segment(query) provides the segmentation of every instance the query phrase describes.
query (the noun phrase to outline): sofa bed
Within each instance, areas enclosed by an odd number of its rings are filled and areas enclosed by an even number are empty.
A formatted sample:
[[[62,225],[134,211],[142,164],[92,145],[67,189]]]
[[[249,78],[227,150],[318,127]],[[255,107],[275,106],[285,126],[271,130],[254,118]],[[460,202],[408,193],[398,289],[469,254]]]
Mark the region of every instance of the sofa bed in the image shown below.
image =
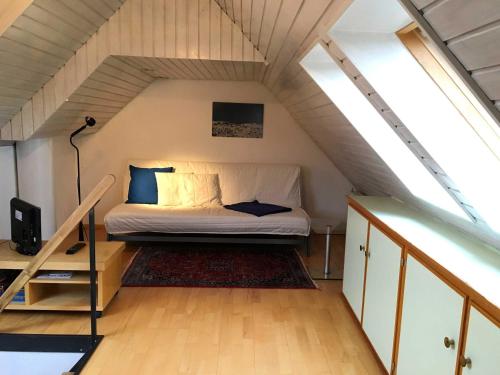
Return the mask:
[[[123,178],[123,202],[108,212],[104,219],[108,240],[138,241],[246,243],[299,244],[308,252],[308,239],[310,232],[310,218],[301,205],[300,167],[295,165],[231,163],[189,162],[130,160]],[[213,175],[217,175],[218,202],[201,205],[169,205],[128,203],[130,182],[130,166],[142,168],[160,168],[171,167],[174,174]],[[291,208],[289,212],[276,213],[259,217],[254,215],[227,209],[224,205],[255,201]]]

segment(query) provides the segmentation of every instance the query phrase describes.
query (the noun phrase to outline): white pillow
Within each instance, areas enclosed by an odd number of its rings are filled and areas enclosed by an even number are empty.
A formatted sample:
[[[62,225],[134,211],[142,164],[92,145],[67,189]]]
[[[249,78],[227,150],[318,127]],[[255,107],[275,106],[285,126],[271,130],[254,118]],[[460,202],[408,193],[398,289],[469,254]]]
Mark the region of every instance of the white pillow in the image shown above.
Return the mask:
[[[192,176],[194,198],[193,196],[194,206],[214,206],[221,205],[219,183],[218,174],[194,174],[190,176]]]
[[[167,206],[194,206],[194,194],[193,189],[192,174],[173,173],[155,172],[158,194],[158,205]]]
[[[208,206],[221,205],[219,183],[217,174],[207,174],[175,173],[155,172],[157,184],[158,196],[158,205],[169,206],[183,206],[187,207],[200,206]]]

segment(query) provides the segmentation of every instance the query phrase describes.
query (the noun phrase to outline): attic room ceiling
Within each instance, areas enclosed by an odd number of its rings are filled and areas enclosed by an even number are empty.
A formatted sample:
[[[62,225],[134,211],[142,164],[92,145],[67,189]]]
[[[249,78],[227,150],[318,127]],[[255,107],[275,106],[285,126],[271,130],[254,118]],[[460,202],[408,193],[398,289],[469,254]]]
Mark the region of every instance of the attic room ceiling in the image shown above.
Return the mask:
[[[16,18],[5,30],[1,29],[2,22],[0,22],[0,53],[0,125],[10,120],[29,99],[48,82],[51,78],[66,62],[97,30],[122,4],[123,0],[107,0],[103,1],[87,0],[38,0],[30,1],[10,0],[2,3],[1,14],[1,20],[7,24],[9,15]]]
[[[252,80],[258,76],[264,61],[261,55],[237,27],[213,0],[128,0],[101,25],[75,53],[71,52],[64,65],[53,76],[45,75],[48,79],[36,93],[25,98],[17,98],[11,109],[17,111],[0,130],[0,140],[25,140],[33,136],[41,137],[70,132],[80,126],[85,115],[93,115],[97,121],[96,130],[101,127],[156,78]],[[50,29],[46,38],[57,38],[62,31],[54,32]],[[58,48],[69,45],[70,39],[59,39]],[[17,53],[23,47],[13,46],[9,51],[9,56]],[[32,7],[28,8],[7,30],[16,29],[16,23]],[[42,61],[32,63],[42,70],[46,64]]]

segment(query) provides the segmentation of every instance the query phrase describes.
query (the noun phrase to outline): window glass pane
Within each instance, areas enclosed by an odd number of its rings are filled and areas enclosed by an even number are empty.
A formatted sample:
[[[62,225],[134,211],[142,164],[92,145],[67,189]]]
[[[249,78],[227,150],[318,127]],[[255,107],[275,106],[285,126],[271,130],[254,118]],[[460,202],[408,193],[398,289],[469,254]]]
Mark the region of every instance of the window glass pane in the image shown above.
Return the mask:
[[[432,176],[398,136],[394,132],[372,105],[338,66],[321,45],[316,45],[301,62],[303,67],[343,113],[350,122],[409,190],[414,195],[434,205],[464,218],[468,218],[464,212]]]
[[[404,46],[395,34],[351,33],[332,31],[331,35],[343,51],[386,102],[403,123],[443,169],[452,179],[490,227],[500,233],[500,198],[497,193],[500,189],[500,162],[494,153],[486,145],[470,125]]]

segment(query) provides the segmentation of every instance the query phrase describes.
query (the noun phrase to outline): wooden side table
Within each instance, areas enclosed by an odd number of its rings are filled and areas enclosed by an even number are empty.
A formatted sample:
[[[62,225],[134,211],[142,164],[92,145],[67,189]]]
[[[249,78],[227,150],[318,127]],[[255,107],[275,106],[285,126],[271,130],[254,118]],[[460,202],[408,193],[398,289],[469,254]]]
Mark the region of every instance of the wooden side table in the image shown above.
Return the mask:
[[[12,310],[46,310],[69,311],[90,311],[89,245],[73,255],[65,254],[66,246],[56,250],[48,259],[38,272],[25,286],[25,303],[12,302],[5,308]],[[121,286],[122,262],[122,253],[125,247],[124,242],[96,242],[97,297],[97,311],[102,313]],[[19,254],[15,250],[11,250],[8,243],[2,243],[0,247],[0,269],[21,270],[30,262],[31,257]],[[69,279],[40,279],[36,276],[45,271],[71,271],[73,276]]]

